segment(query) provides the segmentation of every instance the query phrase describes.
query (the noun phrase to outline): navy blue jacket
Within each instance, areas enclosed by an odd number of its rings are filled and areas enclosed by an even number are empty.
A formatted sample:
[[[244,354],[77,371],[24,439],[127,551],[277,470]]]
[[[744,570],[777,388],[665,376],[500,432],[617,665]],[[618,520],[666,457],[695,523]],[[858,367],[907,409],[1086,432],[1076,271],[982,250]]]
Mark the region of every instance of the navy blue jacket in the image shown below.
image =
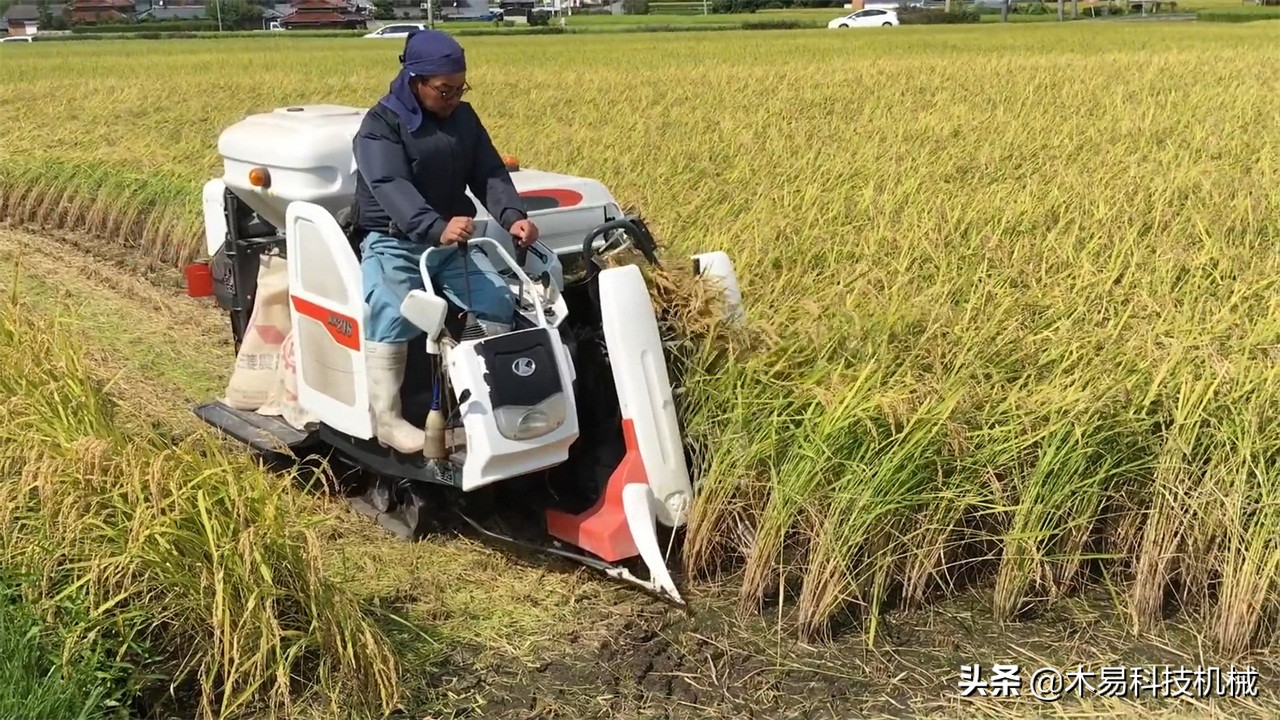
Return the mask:
[[[518,220],[528,216],[506,167],[474,109],[466,102],[459,104],[448,118],[441,119],[424,110],[424,118],[418,130],[410,134],[393,111],[379,103],[367,112],[353,142],[357,171],[355,199],[355,233],[361,238],[366,231],[381,231],[430,246],[436,246],[449,219],[459,216],[475,217],[476,205],[464,194],[468,187],[506,231]]]

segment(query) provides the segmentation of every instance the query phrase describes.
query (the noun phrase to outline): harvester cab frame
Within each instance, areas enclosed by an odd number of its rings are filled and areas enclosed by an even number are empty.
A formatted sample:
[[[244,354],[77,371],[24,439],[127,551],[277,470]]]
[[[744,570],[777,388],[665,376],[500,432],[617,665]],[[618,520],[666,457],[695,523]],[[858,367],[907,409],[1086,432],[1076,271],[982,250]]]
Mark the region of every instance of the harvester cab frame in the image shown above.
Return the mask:
[[[424,431],[424,451],[411,456],[380,444],[374,432],[363,355],[364,300],[357,241],[339,221],[353,199],[355,168],[350,146],[364,109],[323,105],[285,108],[249,116],[226,129],[218,141],[225,173],[206,182],[203,198],[208,255],[227,269],[221,287],[210,286],[208,261],[189,267],[190,295],[216,297],[229,316],[237,357],[259,307],[258,273],[264,257],[279,256],[286,262],[291,343],[283,343],[279,365],[296,368],[296,402],[311,419],[299,427],[274,414],[216,399],[193,409],[203,421],[267,458],[318,456],[343,469],[339,479],[353,506],[405,538],[421,537],[437,527],[443,505],[484,536],[573,560],[684,605],[667,566],[673,536],[660,543],[658,525],[674,534],[687,518],[694,494],[656,315],[640,266],[604,262],[619,252],[636,249],[646,262],[658,267],[657,245],[642,218],[624,213],[605,187],[595,180],[527,169],[508,159],[513,181],[542,232],[540,241],[521,252],[477,201],[476,234],[466,245],[484,251],[518,300],[519,321],[510,332],[488,336],[469,327],[460,308],[432,286],[425,254],[419,264],[425,288],[406,297],[400,312],[424,332],[410,345],[401,397],[404,418]],[[740,292],[727,254],[713,252],[692,256],[695,272],[723,285],[728,313],[740,318]],[[474,510],[494,517],[514,503],[524,521],[518,529],[484,527]],[[648,580],[638,577],[637,558],[647,571]]]

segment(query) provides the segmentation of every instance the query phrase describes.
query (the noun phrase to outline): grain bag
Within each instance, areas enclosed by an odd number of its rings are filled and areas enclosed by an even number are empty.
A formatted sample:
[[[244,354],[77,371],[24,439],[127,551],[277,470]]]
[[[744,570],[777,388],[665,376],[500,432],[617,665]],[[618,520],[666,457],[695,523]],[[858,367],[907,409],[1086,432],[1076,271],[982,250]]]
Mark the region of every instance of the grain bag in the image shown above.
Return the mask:
[[[225,402],[232,407],[241,410],[256,411],[271,400],[281,382],[281,350],[291,329],[286,258],[273,255],[262,255],[254,305],[226,392]]]
[[[296,429],[303,430],[308,425],[315,424],[319,420],[299,404],[298,394],[295,337],[291,327],[281,346],[276,381],[269,400],[257,410],[260,414],[280,417],[287,423]]]

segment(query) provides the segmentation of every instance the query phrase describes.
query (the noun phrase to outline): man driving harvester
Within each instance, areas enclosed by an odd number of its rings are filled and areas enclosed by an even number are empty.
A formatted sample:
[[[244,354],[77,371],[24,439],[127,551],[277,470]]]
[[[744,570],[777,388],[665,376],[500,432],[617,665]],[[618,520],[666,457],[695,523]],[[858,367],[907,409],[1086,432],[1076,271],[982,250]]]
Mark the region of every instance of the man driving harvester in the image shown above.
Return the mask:
[[[460,99],[467,90],[464,50],[450,35],[426,29],[409,35],[401,58],[402,67],[386,94],[365,116],[353,142],[357,171],[354,232],[361,238],[361,261],[366,307],[364,331],[370,397],[379,442],[402,452],[417,453],[423,450],[424,434],[401,416],[400,387],[403,381],[408,342],[422,332],[399,313],[402,302],[412,289],[424,289],[418,262],[429,248],[455,245],[455,252],[434,252],[427,261],[430,278],[454,304],[471,313],[490,336],[512,330],[517,305],[509,289],[481,249],[465,246],[476,231],[474,203],[465,195],[469,189],[522,249],[538,240],[538,228],[530,221],[506,167],[474,109]]]

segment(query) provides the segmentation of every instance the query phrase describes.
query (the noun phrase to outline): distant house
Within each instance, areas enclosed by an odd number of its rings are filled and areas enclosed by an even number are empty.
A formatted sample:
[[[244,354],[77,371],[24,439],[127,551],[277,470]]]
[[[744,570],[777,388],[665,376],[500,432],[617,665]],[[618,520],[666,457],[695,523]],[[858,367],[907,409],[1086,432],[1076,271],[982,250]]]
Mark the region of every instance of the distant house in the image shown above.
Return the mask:
[[[192,7],[203,8],[206,4],[206,0],[134,0],[135,16],[139,15],[149,10],[156,9],[164,9],[182,7]]]
[[[287,29],[366,29],[366,16],[350,4],[333,0],[298,0],[292,6],[292,10],[280,20],[281,26]]]
[[[73,0],[66,10],[66,18],[71,24],[84,23],[112,23],[125,22],[131,19],[135,13],[135,0]]]
[[[207,14],[205,6],[187,6],[165,7],[155,6],[136,15],[136,20],[171,21],[185,21],[205,19]]]
[[[261,29],[269,29],[272,23],[277,23],[285,17],[292,9],[288,6],[277,6],[273,7],[267,7],[263,9],[260,21]]]
[[[39,30],[40,8],[33,4],[11,5],[0,19],[4,26],[4,32],[0,34],[13,35],[34,35]],[[50,18],[60,18],[64,15],[65,6],[61,4],[51,4],[47,7]]]
[[[34,35],[38,29],[38,9],[33,5],[12,5],[0,18],[0,22],[4,25],[5,35]]]
[[[216,21],[218,17],[216,8],[200,4],[190,4],[192,0],[154,0],[154,4],[140,11],[135,18],[140,21]],[[290,9],[288,5],[266,6],[254,3],[260,13],[258,17],[244,18],[234,29],[251,30],[268,29],[272,22],[278,21],[287,15]]]

